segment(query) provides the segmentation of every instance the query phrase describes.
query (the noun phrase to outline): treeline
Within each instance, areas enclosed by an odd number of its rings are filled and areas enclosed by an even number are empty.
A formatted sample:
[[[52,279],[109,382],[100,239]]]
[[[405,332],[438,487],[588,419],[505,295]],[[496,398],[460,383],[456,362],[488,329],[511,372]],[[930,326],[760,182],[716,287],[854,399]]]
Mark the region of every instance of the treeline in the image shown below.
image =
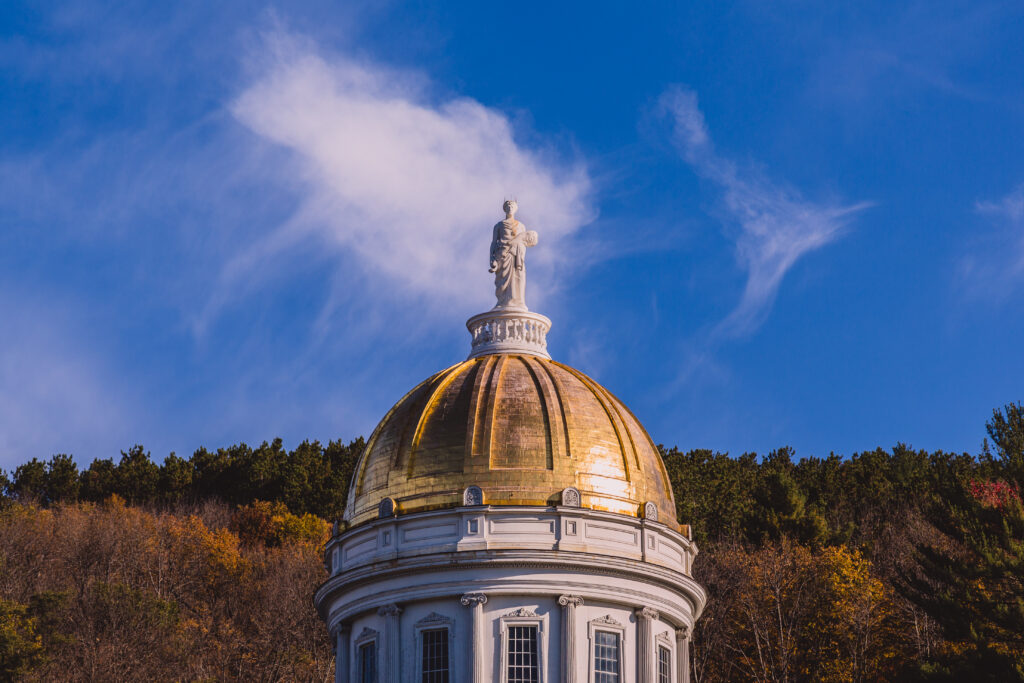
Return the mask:
[[[293,516],[279,504],[260,503],[234,508],[223,503],[155,508],[127,506],[122,498],[113,496],[102,503],[57,503],[46,509],[37,504],[9,500],[0,512],[0,681],[134,682],[142,681],[333,681],[333,658],[327,634],[311,603],[312,590],[323,580],[322,547],[330,530],[326,522],[311,515]]]
[[[363,438],[346,443],[333,440],[325,446],[316,441],[302,443],[291,452],[284,448],[281,438],[253,449],[244,443],[211,451],[200,447],[187,460],[172,453],[157,465],[142,445],[121,452],[119,460],[97,459],[81,472],[71,455],[57,454],[45,462],[35,458],[17,467],[10,476],[0,470],[0,493],[7,497],[33,501],[45,506],[56,503],[101,502],[115,494],[131,505],[177,505],[216,501],[240,506],[255,501],[280,502],[295,514],[312,514],[327,520],[339,519],[343,513],[349,481],[356,461],[364,446]]]
[[[709,603],[695,633],[694,679],[699,683],[723,681],[1024,681],[1024,406],[1012,404],[995,413],[987,426],[990,439],[978,456],[914,450],[904,445],[841,457],[795,459],[791,449],[779,449],[760,459],[752,453],[736,457],[704,450],[661,449],[676,495],[679,519],[692,524],[701,554],[695,564],[696,577],[709,591]]]
[[[990,439],[978,455],[921,452],[904,445],[841,457],[797,459],[791,449],[736,457],[704,450],[661,449],[675,492],[679,520],[691,524],[700,552],[694,571],[710,597],[694,636],[694,683],[729,681],[1024,681],[1024,407],[1012,404],[994,413],[987,427]],[[122,453],[119,461],[96,460],[82,472],[67,455],[26,463],[0,481],[0,680],[330,680],[330,648],[309,598],[324,576],[319,552],[329,521],[341,516],[354,463],[364,443],[359,439],[348,444],[307,442],[288,452],[279,440],[253,449],[243,444],[211,452],[201,448],[186,460],[172,455],[156,465],[141,446]]]

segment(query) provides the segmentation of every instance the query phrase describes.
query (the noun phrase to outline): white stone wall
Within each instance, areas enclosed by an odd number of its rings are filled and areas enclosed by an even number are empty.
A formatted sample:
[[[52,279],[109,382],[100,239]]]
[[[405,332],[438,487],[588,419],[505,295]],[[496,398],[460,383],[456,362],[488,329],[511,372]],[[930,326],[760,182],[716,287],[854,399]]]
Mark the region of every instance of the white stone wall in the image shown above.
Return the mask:
[[[340,644],[338,681],[355,681],[356,650],[360,636],[378,638],[379,681],[383,683],[419,682],[417,624],[450,627],[452,683],[502,682],[502,620],[535,621],[542,631],[543,681],[581,683],[591,682],[593,627],[622,631],[622,682],[657,683],[656,648],[659,643],[671,649],[674,666],[672,683],[686,682],[685,642],[679,636],[689,633],[705,602],[703,590],[687,575],[695,550],[689,540],[661,525],[624,516],[581,509],[491,508],[480,506],[379,520],[335,537],[325,550],[332,576],[316,594],[317,606]],[[565,618],[572,613],[573,628],[565,630]],[[576,534],[566,533],[572,523]]]

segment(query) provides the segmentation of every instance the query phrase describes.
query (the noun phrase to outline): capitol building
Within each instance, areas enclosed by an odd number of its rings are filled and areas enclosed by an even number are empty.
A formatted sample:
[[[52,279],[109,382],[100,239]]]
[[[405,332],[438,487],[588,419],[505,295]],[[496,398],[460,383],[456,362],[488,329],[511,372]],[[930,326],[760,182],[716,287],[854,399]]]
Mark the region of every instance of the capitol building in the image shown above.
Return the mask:
[[[688,526],[677,521],[672,489],[659,452],[642,425],[624,404],[590,377],[549,357],[546,338],[552,322],[525,305],[525,254],[538,238],[515,219],[516,202],[505,202],[506,219],[495,225],[490,255],[498,305],[468,320],[472,346],[468,359],[438,372],[413,388],[380,420],[356,466],[345,512],[324,552],[328,575],[313,600],[333,637],[337,683],[689,683],[690,637],[707,597],[691,576],[696,549]]]

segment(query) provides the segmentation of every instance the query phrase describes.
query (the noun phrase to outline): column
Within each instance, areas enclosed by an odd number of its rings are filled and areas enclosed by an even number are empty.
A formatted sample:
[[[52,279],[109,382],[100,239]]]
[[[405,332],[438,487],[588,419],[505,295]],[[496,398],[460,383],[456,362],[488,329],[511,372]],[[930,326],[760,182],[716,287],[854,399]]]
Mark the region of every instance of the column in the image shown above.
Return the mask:
[[[335,629],[333,638],[335,651],[335,683],[347,683],[349,679],[350,667],[349,662],[350,640],[350,630],[348,624],[339,624]]]
[[[558,598],[559,604],[563,607],[562,614],[562,637],[561,641],[562,655],[562,683],[577,683],[576,637],[576,608],[583,604],[583,600],[580,596],[563,595]]]
[[[656,679],[655,673],[654,630],[654,623],[660,616],[656,610],[649,608],[642,608],[635,611],[637,622],[637,649],[636,653],[638,674],[637,679],[638,683],[655,683]]]
[[[483,625],[483,606],[487,601],[487,596],[480,593],[471,593],[461,596],[461,604],[471,607],[471,619],[470,623],[471,639],[470,643],[472,664],[470,683],[487,683],[484,658]]]
[[[684,625],[676,630],[676,646],[678,665],[678,683],[690,683],[690,631],[689,627]]]
[[[402,609],[394,603],[379,608],[378,614],[385,617],[384,642],[384,664],[382,681],[399,681],[401,661],[400,654],[400,616]]]

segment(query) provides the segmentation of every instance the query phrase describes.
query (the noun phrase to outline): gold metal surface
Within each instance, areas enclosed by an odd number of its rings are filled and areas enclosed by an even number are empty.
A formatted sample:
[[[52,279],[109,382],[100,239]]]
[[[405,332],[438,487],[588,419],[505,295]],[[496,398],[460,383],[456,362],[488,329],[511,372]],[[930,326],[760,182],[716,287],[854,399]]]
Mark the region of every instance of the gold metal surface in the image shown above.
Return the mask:
[[[559,363],[534,356],[497,354],[466,360],[427,379],[403,397],[379,423],[357,465],[345,518],[351,526],[376,518],[381,498],[392,497],[400,514],[462,505],[463,490],[472,484],[481,487],[486,505],[546,505],[560,503],[563,488],[579,488],[583,507],[639,516],[645,501],[657,504],[660,522],[679,530],[673,498],[666,470],[657,449],[637,419],[618,399],[586,375]]]

